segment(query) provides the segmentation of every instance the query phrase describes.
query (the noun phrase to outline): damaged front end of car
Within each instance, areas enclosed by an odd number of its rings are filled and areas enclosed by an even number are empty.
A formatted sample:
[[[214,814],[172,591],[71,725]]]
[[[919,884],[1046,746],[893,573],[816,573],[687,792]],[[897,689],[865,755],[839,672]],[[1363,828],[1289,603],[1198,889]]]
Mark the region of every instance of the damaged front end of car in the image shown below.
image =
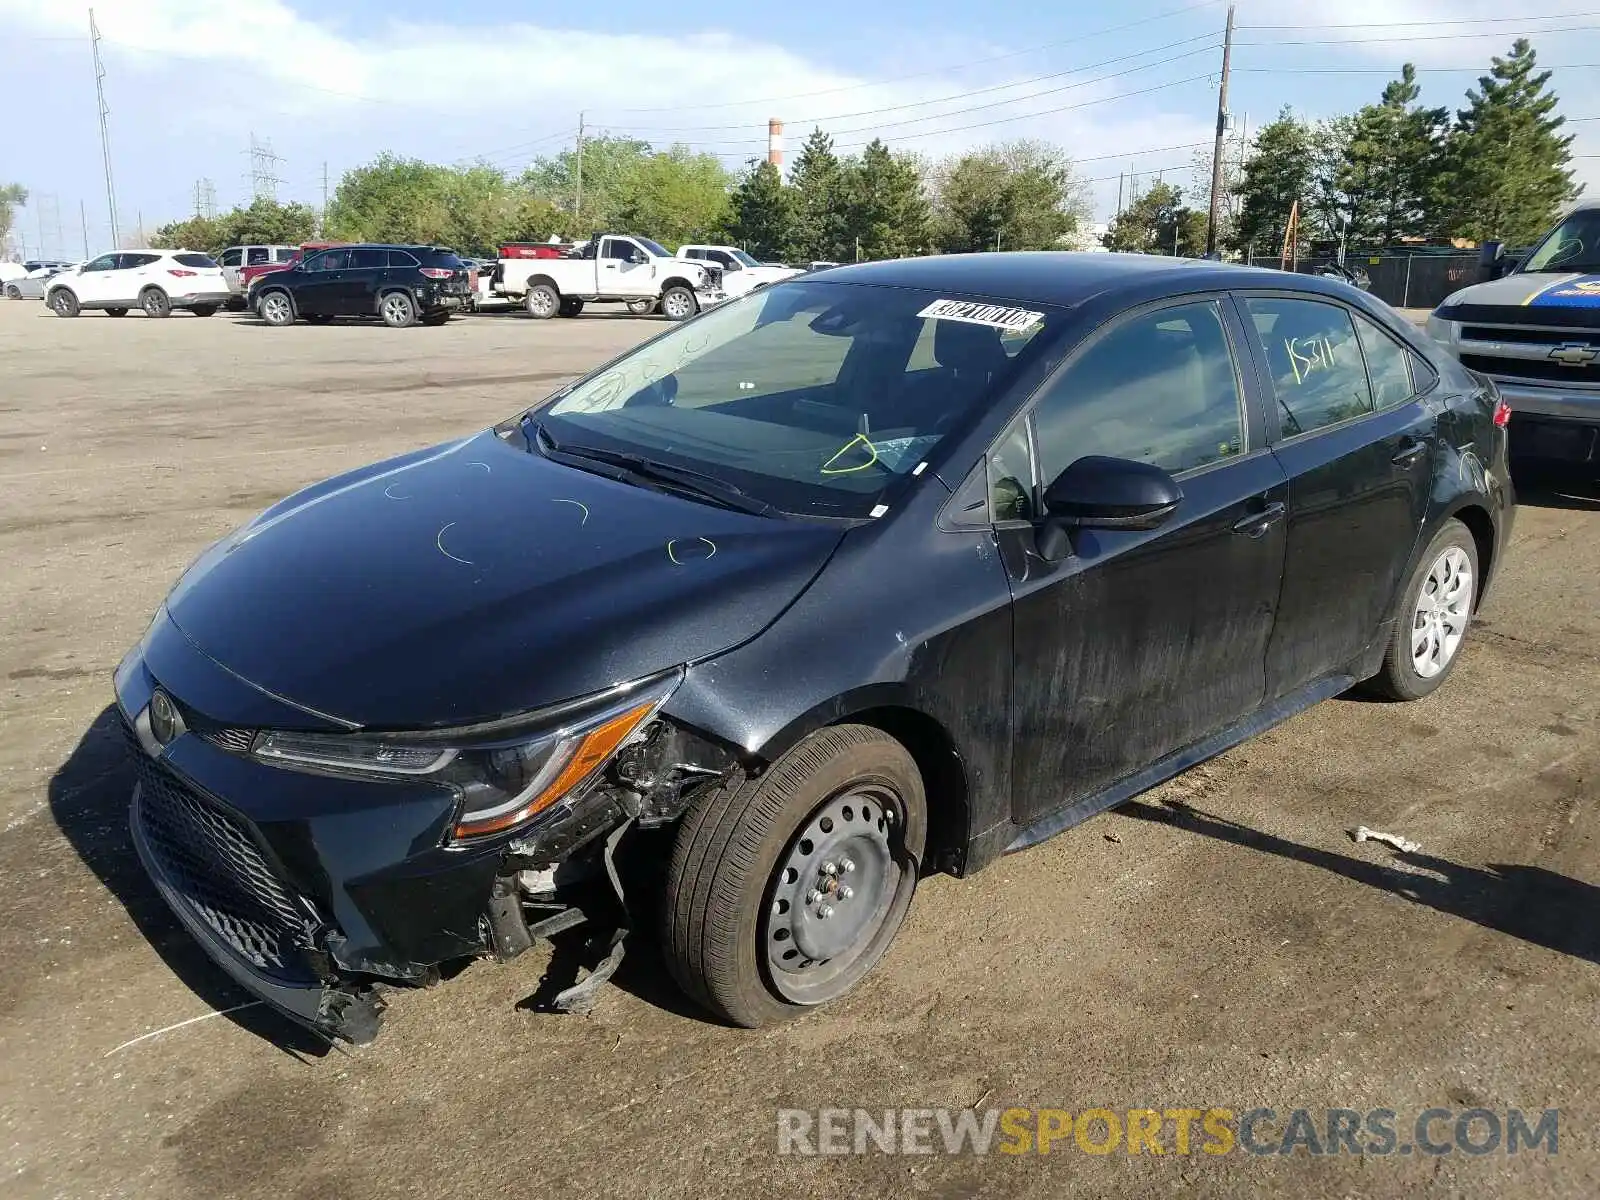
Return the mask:
[[[662,714],[684,673],[680,668],[538,712],[461,728],[379,733],[324,721],[321,730],[219,722],[210,712],[268,716],[276,697],[247,696],[158,616],[157,627],[117,671],[117,696],[139,775],[130,810],[134,847],[160,894],[213,960],[250,993],[327,1038],[365,1044],[378,1033],[386,988],[437,983],[441,964],[470,957],[515,958],[539,940],[587,922],[604,952],[587,977],[555,998],[554,1008],[581,1012],[619,963],[631,923],[615,858],[625,831],[671,824],[704,789],[717,787],[739,767],[733,751]]]

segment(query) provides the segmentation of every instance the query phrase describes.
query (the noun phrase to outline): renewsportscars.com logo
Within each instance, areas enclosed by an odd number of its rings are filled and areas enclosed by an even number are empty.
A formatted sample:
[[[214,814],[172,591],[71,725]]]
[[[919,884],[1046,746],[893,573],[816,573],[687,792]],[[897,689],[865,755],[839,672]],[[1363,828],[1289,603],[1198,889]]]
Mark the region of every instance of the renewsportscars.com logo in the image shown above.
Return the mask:
[[[1393,1109],[1252,1109],[1239,1113],[1223,1108],[1066,1109],[1014,1108],[782,1109],[777,1112],[778,1153],[786,1155],[1047,1154],[1076,1151],[1092,1155],[1230,1155],[1391,1156],[1464,1154],[1471,1157],[1538,1151],[1552,1156],[1558,1153],[1559,1109],[1544,1109],[1534,1115],[1518,1110],[1428,1108],[1406,1118]]]

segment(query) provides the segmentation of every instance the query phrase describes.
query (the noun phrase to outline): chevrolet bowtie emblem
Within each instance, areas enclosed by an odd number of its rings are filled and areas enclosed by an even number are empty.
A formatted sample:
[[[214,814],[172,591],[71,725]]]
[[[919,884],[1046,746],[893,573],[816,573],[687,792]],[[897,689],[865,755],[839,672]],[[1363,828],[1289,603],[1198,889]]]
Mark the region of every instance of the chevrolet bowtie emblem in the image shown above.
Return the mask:
[[[1600,357],[1600,351],[1585,343],[1569,342],[1556,347],[1551,350],[1548,357],[1565,365],[1576,367],[1588,365]]]

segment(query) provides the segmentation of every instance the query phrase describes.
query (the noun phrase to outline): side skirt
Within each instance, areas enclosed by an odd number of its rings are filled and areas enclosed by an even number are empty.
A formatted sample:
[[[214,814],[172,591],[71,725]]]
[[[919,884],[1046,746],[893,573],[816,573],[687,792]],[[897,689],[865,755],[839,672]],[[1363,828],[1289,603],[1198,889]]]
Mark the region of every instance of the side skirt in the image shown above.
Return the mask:
[[[1346,690],[1358,682],[1352,675],[1329,676],[1256,711],[1243,721],[1157,761],[1149,767],[1103,790],[1020,829],[1003,853],[1009,854],[1028,849],[1110,808],[1120,804]]]

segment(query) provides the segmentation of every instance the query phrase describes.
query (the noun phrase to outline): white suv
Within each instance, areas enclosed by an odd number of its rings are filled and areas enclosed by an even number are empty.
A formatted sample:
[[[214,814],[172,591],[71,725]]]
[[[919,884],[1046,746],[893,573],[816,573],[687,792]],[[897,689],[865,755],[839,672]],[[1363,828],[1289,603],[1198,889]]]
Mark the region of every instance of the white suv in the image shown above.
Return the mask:
[[[75,317],[84,309],[103,309],[109,316],[120,317],[136,306],[150,317],[166,317],[175,309],[188,309],[198,316],[211,316],[229,299],[230,291],[217,262],[207,255],[193,251],[149,249],[108,253],[50,279],[45,298],[47,305],[60,317]]]

